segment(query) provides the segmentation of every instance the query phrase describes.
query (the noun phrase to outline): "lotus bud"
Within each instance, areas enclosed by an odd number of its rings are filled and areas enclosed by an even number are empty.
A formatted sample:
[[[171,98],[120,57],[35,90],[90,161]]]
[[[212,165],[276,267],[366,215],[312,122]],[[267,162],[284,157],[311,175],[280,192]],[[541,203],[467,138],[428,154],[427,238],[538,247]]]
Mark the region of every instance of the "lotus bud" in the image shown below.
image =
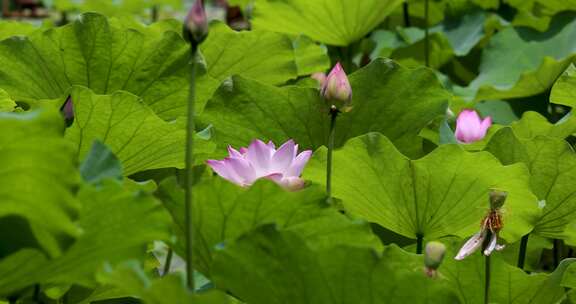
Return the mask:
[[[462,143],[471,143],[482,140],[486,135],[487,131],[492,124],[491,117],[486,117],[483,121],[479,116],[476,111],[467,109],[462,111],[457,118],[455,136],[458,141]]]
[[[498,209],[502,207],[507,197],[507,192],[503,191],[495,190],[491,190],[489,195],[490,199],[490,205],[491,209]]]
[[[74,118],[74,109],[73,102],[71,96],[68,96],[68,97],[63,105],[61,106],[60,111],[64,117],[66,121],[72,121]]]
[[[436,277],[436,271],[441,264],[445,255],[446,247],[443,243],[435,241],[427,243],[425,250],[424,261],[426,269],[426,274],[430,277]]]
[[[184,37],[192,43],[195,47],[201,43],[205,38],[208,32],[208,20],[204,8],[202,0],[196,0],[192,6],[185,19],[184,28]]]
[[[328,75],[322,84],[321,93],[324,98],[329,104],[329,106],[334,106],[341,111],[346,112],[351,110],[352,89],[347,77],[347,76],[340,63],[337,63]]]

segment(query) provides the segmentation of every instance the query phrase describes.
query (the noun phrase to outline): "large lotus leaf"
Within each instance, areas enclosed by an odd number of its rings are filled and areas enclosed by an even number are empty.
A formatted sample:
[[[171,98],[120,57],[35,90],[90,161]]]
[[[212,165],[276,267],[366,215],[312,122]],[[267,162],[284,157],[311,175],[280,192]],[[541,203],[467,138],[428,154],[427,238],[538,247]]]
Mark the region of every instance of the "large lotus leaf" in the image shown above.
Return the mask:
[[[458,303],[458,299],[454,291],[448,287],[443,279],[433,280],[424,275],[422,256],[408,253],[394,245],[385,249],[382,254],[371,249],[348,246],[335,246],[321,250],[312,249],[301,236],[293,232],[278,229],[270,224],[243,236],[235,242],[227,245],[216,254],[214,269],[214,282],[217,287],[227,290],[245,302],[258,304],[303,303]]]
[[[576,220],[576,190],[573,185],[576,177],[576,155],[570,145],[562,139],[540,136],[530,139],[518,139],[511,128],[504,128],[494,135],[486,149],[498,158],[505,165],[521,162],[526,164],[531,173],[530,182],[532,190],[540,200],[539,204],[543,212],[535,227],[535,232],[543,236],[554,238],[562,238],[564,230],[569,222]]]
[[[545,136],[564,139],[576,132],[576,118],[569,112],[564,118],[553,124],[540,114],[536,112],[529,111],[524,113],[521,119],[511,124],[511,126],[518,137],[525,138],[532,138],[538,136]]]
[[[336,146],[341,146],[347,139],[373,131],[381,132],[390,138],[401,150],[414,155],[420,150],[421,139],[417,136],[420,130],[437,117],[444,114],[451,95],[444,89],[430,70],[424,68],[408,69],[388,60],[378,59],[362,69],[350,75],[350,81],[353,91],[353,108],[351,112],[345,113],[338,117],[336,129]],[[215,133],[214,138],[221,145],[243,146],[255,138],[281,143],[292,137],[301,147],[314,149],[327,143],[329,116],[316,89],[293,87],[278,88],[235,76],[231,81],[223,84],[208,104],[201,118],[203,122],[213,124]]]
[[[83,185],[78,194],[78,198],[82,203],[79,226],[83,229],[83,233],[73,245],[61,256],[55,259],[47,259],[37,251],[29,250],[22,250],[0,261],[0,270],[3,275],[0,278],[0,295],[7,295],[22,288],[36,283],[47,284],[77,284],[82,286],[91,287],[96,284],[95,273],[107,263],[112,265],[130,259],[144,259],[146,252],[146,244],[155,240],[167,240],[169,236],[168,231],[170,219],[160,204],[148,194],[131,186],[123,185],[119,181],[107,180],[101,186]]]
[[[323,247],[338,243],[361,245],[378,248],[379,242],[365,223],[351,221],[334,209],[328,207],[325,203],[325,196],[318,186],[312,186],[297,192],[288,192],[269,181],[259,181],[248,189],[244,189],[219,178],[205,180],[194,187],[194,211],[195,237],[196,267],[205,274],[210,276],[215,246],[232,241],[241,235],[263,224],[273,223],[288,230],[300,231],[314,247]],[[184,215],[184,193],[173,178],[161,183],[158,195],[170,211],[177,226],[177,233],[180,237],[179,242],[183,241]],[[176,250],[182,250],[184,243],[179,243]]]
[[[10,112],[14,110],[16,106],[16,104],[14,100],[9,96],[7,92],[1,89],[0,90],[0,112]]]
[[[412,238],[419,236],[431,239],[448,235],[468,236],[479,229],[479,224],[489,209],[488,192],[493,188],[508,191],[508,197],[504,207],[503,220],[506,224],[500,234],[511,243],[531,230],[539,215],[536,198],[530,191],[527,169],[522,165],[502,166],[496,158],[485,152],[475,153],[466,152],[458,145],[442,145],[426,156],[417,160],[411,160],[401,154],[387,138],[377,133],[371,133],[350,140],[343,148],[334,152],[333,195],[342,200],[345,208],[352,213],[402,235]],[[325,179],[326,149],[322,148],[316,152],[303,176],[321,184]]]
[[[37,27],[30,23],[26,22],[10,21],[6,21],[0,20],[0,40],[2,40],[14,36],[26,35],[38,29]]]
[[[79,87],[74,87],[71,94],[74,106],[74,124],[66,131],[66,137],[77,145],[79,158],[83,159],[92,146],[92,142],[96,139],[109,146],[112,151],[122,163],[125,175],[152,169],[173,167],[184,168],[185,140],[185,129],[182,122],[167,122],[161,119],[136,96],[127,92],[119,91],[109,95],[97,95],[87,88]],[[195,154],[200,155],[213,152],[214,145],[196,135],[195,146]]]
[[[543,33],[525,27],[517,28],[509,27],[494,35],[487,46],[483,51],[479,76],[471,82],[467,93],[471,99],[478,100],[511,98],[535,95],[549,89],[556,79],[568,66],[576,53],[576,20],[572,14],[561,14],[554,19],[549,30]]]
[[[538,273],[532,274],[527,274],[520,269],[506,263],[501,257],[499,253],[495,253],[490,257],[491,263],[490,303],[526,304],[531,303],[548,304],[559,303],[565,293],[564,288],[560,285],[565,269],[574,261],[566,260],[551,274]],[[439,275],[444,277],[451,282],[461,297],[461,303],[484,303],[485,259],[483,255],[476,253],[459,262],[451,257],[456,255],[457,243],[452,242],[453,246],[449,246],[446,259],[439,269]]]
[[[264,29],[293,34],[304,34],[317,41],[331,45],[346,46],[358,40],[371,31],[403,1],[399,0],[342,0],[338,1],[328,0],[283,0],[279,1],[267,0],[257,0],[255,4],[252,23],[256,29]]]
[[[555,104],[559,104],[568,106],[572,108],[576,107],[576,66],[572,63],[558,79],[553,85],[550,97],[550,102]]]
[[[22,247],[39,247],[52,257],[61,254],[62,248],[74,236],[78,234],[77,228],[73,222],[78,212],[78,202],[74,199],[73,192],[80,180],[76,170],[74,147],[63,138],[64,128],[63,120],[58,112],[47,109],[41,109],[25,113],[0,113],[0,172],[0,222],[2,238],[7,242],[0,242],[0,258],[19,249],[19,245],[25,238],[36,240],[30,244],[22,244]]]
[[[264,83],[276,85],[283,84],[288,80],[319,71],[324,71],[329,68],[330,63],[325,51],[305,37],[292,38],[287,35],[268,31],[248,31],[238,32],[233,30],[221,23],[215,23],[211,28],[210,34],[200,48],[206,64],[206,73],[201,75],[197,86],[200,104],[197,110],[201,111],[203,105],[212,95],[222,81],[232,75],[240,75],[260,81]]]
[[[511,0],[505,3],[517,9],[517,12],[512,23],[515,26],[526,26],[534,28],[540,31],[546,31],[550,24],[552,17],[553,16],[562,11],[568,11],[566,10],[575,11],[576,9],[576,1],[572,0]]]

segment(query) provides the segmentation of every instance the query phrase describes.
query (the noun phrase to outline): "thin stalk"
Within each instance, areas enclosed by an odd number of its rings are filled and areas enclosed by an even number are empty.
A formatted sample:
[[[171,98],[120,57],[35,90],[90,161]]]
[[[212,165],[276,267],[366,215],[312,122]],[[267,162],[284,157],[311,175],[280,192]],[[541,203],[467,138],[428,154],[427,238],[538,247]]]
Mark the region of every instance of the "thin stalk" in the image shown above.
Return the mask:
[[[16,304],[18,299],[15,297],[10,297],[9,299],[8,297],[9,304]]]
[[[159,13],[159,9],[158,5],[153,5],[151,11],[151,18],[153,23],[157,21],[158,21]]]
[[[527,234],[522,237],[519,250],[519,254],[518,258],[517,267],[523,270],[524,270],[525,261],[526,255],[527,246],[529,238],[529,234]]]
[[[162,276],[164,276],[168,274],[171,266],[171,262],[173,257],[173,252],[172,248],[169,248],[167,254],[165,262],[163,271]]]
[[[429,58],[429,0],[425,0],[425,63],[426,67],[430,67]]]
[[[485,281],[484,298],[484,302],[485,304],[489,304],[490,294],[490,283],[491,269],[490,256],[488,255],[489,256],[485,256]]]
[[[409,6],[406,0],[403,4],[403,15],[404,23],[405,27],[410,27],[411,25],[411,23],[409,13]]]
[[[554,268],[556,269],[558,266],[560,262],[560,258],[561,242],[559,239],[554,239],[553,242],[553,258]]]
[[[196,47],[191,44],[191,50],[192,52],[190,68],[190,82],[188,98],[187,111],[186,149],[185,158],[185,175],[184,179],[185,189],[185,220],[186,250],[187,285],[192,292],[195,290],[194,285],[193,248],[193,225],[192,221],[193,215],[193,194],[192,187],[194,179],[194,172],[192,167],[194,163],[193,154],[195,126],[194,120],[195,114],[195,102],[196,58]]]
[[[491,273],[491,269],[490,256],[488,255],[486,256],[485,257],[485,273],[484,304],[488,304],[490,299],[490,287]],[[489,245],[490,241],[492,237],[492,232],[488,230],[486,237],[482,246],[482,254]]]
[[[39,284],[35,284],[34,287],[33,299],[35,303],[43,303],[40,300],[40,286]]]
[[[328,202],[332,204],[332,196],[331,192],[332,188],[332,164],[333,154],[335,135],[335,128],[338,111],[334,106],[330,110],[330,117],[331,115],[330,124],[328,144],[327,163],[326,173],[327,171],[326,180],[326,191],[328,198]]]
[[[418,254],[422,254],[423,250],[423,235],[420,233],[417,234],[416,252]]]

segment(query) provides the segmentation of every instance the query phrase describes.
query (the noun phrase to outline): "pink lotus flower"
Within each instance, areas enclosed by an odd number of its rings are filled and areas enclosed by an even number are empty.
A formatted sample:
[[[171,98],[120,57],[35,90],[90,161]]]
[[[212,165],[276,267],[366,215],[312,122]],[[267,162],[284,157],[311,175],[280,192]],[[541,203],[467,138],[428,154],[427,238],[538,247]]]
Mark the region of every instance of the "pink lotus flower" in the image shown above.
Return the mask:
[[[352,89],[347,77],[347,76],[340,63],[337,63],[325,79],[322,84],[321,93],[326,100],[346,102],[350,101],[352,97]]]
[[[255,181],[261,178],[266,178],[272,180],[286,189],[292,191],[301,189],[304,185],[304,181],[300,177],[301,174],[313,151],[307,150],[298,154],[298,145],[293,140],[289,140],[277,149],[271,141],[267,144],[259,140],[255,140],[246,148],[242,147],[239,151],[229,146],[228,148],[229,156],[222,160],[208,160],[207,163],[218,175],[240,186],[245,187],[252,185]]]
[[[202,0],[196,0],[189,11],[185,19],[185,25],[187,29],[194,37],[198,42],[207,34],[208,30],[208,19],[205,12]]]
[[[491,117],[487,117],[482,121],[476,111],[466,109],[461,112],[457,118],[455,136],[458,141],[464,143],[470,143],[482,140],[485,136],[489,127],[493,124],[492,123]]]

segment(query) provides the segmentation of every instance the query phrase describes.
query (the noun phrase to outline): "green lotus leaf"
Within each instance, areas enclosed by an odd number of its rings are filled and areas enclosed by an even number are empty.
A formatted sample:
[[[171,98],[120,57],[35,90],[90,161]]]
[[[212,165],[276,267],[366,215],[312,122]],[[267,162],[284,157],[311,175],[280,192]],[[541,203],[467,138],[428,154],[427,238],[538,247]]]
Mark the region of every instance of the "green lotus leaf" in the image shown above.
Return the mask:
[[[504,128],[494,135],[486,149],[498,158],[503,164],[507,165],[522,162],[529,168],[531,174],[530,182],[533,193],[538,197],[539,205],[543,212],[535,226],[534,232],[542,236],[553,238],[563,238],[565,229],[570,222],[576,219],[576,190],[573,186],[573,182],[576,177],[576,155],[570,145],[562,139],[540,136],[529,139],[518,138],[512,129]]]
[[[0,90],[0,112],[11,112],[16,108],[16,104],[14,100],[9,96],[7,92],[1,89]]]
[[[0,41],[10,37],[16,36],[27,35],[37,30],[38,28],[32,24],[27,22],[9,21],[0,20]]]
[[[54,259],[48,259],[38,251],[27,249],[19,251],[0,261],[0,270],[4,274],[0,279],[0,295],[6,296],[23,288],[38,283],[50,285],[59,284],[68,285],[75,284],[87,287],[92,287],[96,285],[96,272],[102,269],[105,264],[113,265],[131,259],[138,259],[143,260],[146,254],[145,245],[154,240],[167,240],[169,236],[168,230],[170,222],[169,216],[158,202],[148,194],[138,189],[130,189],[127,184],[112,180],[106,180],[100,186],[84,185],[80,188],[77,198],[83,204],[78,223],[84,232],[71,247],[62,255]],[[48,215],[44,214],[44,220]]]
[[[527,28],[506,28],[493,36],[483,51],[480,67],[480,74],[470,84],[466,89],[469,92],[459,92],[460,95],[465,95],[474,100],[482,100],[524,97],[538,94],[549,89],[557,78],[568,66],[575,57],[576,51],[576,19],[570,14],[562,14],[555,17],[548,31],[543,33]]]
[[[558,79],[553,85],[550,97],[550,102],[555,104],[559,104],[568,106],[572,108],[576,107],[576,66],[573,64],[571,64]]]
[[[219,178],[213,178],[200,183],[194,189],[195,198],[193,211],[195,227],[195,248],[196,267],[209,277],[216,247],[235,240],[239,236],[264,224],[273,223],[288,230],[300,231],[314,247],[322,247],[337,243],[351,244],[379,248],[380,244],[367,225],[360,222],[353,222],[325,204],[325,196],[318,186],[313,186],[297,192],[287,192],[270,181],[259,181],[246,190]],[[184,247],[184,192],[172,178],[161,182],[158,195],[171,213],[177,226],[177,234],[180,238],[176,248],[181,254]]]
[[[0,113],[0,168],[0,228],[0,232],[4,241],[0,247],[0,257],[4,257],[23,247],[39,248],[51,257],[60,255],[63,249],[79,232],[74,222],[78,212],[79,206],[72,193],[79,183],[79,176],[76,171],[74,147],[63,138],[64,128],[63,119],[58,112],[47,109],[39,109],[25,113]]]
[[[539,273],[527,274],[520,269],[506,263],[501,257],[499,253],[491,254],[491,264],[490,303],[516,303],[520,304],[537,303],[547,304],[558,303],[564,296],[565,292],[561,284],[564,273],[567,267],[574,262],[574,258],[563,261],[559,267],[552,274]],[[461,303],[484,303],[485,261],[484,256],[478,253],[468,257],[460,262],[451,258],[456,252],[458,243],[451,243],[445,261],[439,269],[439,275],[444,277],[451,282],[461,297]]]
[[[74,123],[66,132],[66,138],[72,141],[77,145],[79,158],[83,159],[91,149],[93,141],[97,139],[109,146],[111,150],[122,163],[125,175],[152,169],[173,167],[184,168],[185,138],[185,129],[182,122],[166,122],[160,118],[136,96],[129,93],[120,91],[109,95],[97,95],[87,88],[79,87],[74,87],[71,94],[74,106]],[[195,153],[199,162],[203,159],[198,157],[213,152],[214,145],[196,135]]]
[[[350,212],[404,236],[415,239],[420,236],[429,239],[450,235],[468,236],[479,229],[479,224],[489,209],[488,194],[491,189],[500,189],[508,192],[503,214],[504,227],[500,234],[509,242],[513,242],[531,230],[540,215],[536,198],[530,191],[528,170],[522,165],[502,166],[496,158],[486,152],[474,153],[466,152],[458,145],[442,145],[421,159],[411,160],[401,154],[387,138],[377,132],[352,139],[341,149],[334,152],[333,187],[333,196],[341,199],[345,208]],[[324,183],[326,168],[326,148],[321,148],[316,153],[304,173],[304,177],[319,183]]]
[[[539,136],[545,136],[564,139],[576,132],[576,120],[571,113],[567,114],[564,118],[553,124],[540,114],[536,112],[528,111],[523,114],[521,119],[511,124],[511,126],[518,137],[525,138],[533,138]]]
[[[403,1],[399,0],[365,0],[361,1],[351,0],[334,1],[330,0],[284,0],[280,1],[258,0],[255,4],[252,23],[255,29],[262,29],[298,35],[303,34],[317,41],[331,45],[346,46],[358,40],[371,31]]]
[[[386,248],[382,254],[371,249],[351,246],[335,246],[321,250],[311,248],[303,237],[292,231],[283,230],[271,225],[267,225],[241,237],[235,242],[227,245],[217,253],[214,264],[214,282],[217,287],[229,291],[247,303],[268,303],[272,304],[285,303],[458,303],[458,297],[444,279],[431,279],[425,276],[422,257],[414,254],[408,253],[394,245]]]
[[[338,118],[336,128],[336,146],[342,146],[347,139],[373,131],[377,131],[386,135],[403,151],[411,155],[418,154],[421,149],[421,139],[418,135],[421,129],[437,117],[445,114],[447,104],[451,96],[438,82],[434,74],[426,68],[408,69],[388,60],[378,59],[366,67],[350,75],[350,81],[353,91],[353,108],[351,112],[341,114]],[[317,90],[308,88],[292,87],[277,88],[239,77],[233,77],[232,81],[223,84],[208,104],[201,118],[203,122],[214,126],[214,140],[221,145],[244,146],[253,139],[272,140],[278,144],[293,138],[301,147],[315,149],[327,142],[329,116]]]

